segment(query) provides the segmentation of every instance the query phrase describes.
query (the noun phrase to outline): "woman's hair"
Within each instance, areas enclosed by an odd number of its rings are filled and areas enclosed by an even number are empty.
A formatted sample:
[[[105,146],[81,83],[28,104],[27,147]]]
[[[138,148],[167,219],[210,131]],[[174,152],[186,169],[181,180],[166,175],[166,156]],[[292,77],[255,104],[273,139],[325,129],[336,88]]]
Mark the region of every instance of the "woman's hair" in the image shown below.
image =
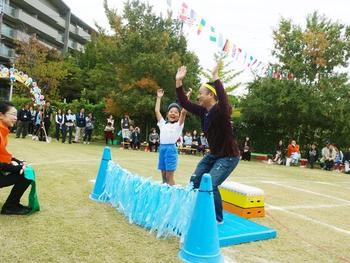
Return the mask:
[[[10,102],[4,101],[0,101],[0,112],[4,114],[12,107],[14,107],[14,105]]]

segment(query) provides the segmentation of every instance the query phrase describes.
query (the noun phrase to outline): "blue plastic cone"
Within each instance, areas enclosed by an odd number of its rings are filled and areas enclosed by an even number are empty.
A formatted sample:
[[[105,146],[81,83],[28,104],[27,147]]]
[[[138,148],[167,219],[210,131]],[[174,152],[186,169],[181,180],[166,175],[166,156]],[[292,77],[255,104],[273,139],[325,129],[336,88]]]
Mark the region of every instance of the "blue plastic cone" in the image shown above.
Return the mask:
[[[218,232],[216,219],[214,205],[211,176],[208,174],[204,174],[202,178],[191,220],[187,235],[186,235],[183,247],[179,253],[179,257],[185,262],[198,263],[211,263],[224,262],[224,258],[221,254],[220,250]]]
[[[110,148],[108,147],[104,147],[103,153],[99,169],[95,182],[94,188],[92,193],[90,194],[90,198],[96,201],[99,201],[99,196],[103,193],[107,167],[108,163],[111,159],[111,155]]]

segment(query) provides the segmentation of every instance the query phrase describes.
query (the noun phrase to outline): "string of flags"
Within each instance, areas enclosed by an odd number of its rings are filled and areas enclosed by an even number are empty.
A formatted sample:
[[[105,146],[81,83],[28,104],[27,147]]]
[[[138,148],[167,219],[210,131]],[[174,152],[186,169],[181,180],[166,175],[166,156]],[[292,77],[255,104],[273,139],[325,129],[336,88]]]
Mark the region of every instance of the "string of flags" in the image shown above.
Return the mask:
[[[218,48],[230,55],[233,60],[237,61],[241,60],[242,64],[248,68],[257,72],[263,68],[263,62],[258,60],[254,55],[250,55],[235,44],[231,40],[226,38],[224,42],[223,33],[217,32],[216,28],[212,25],[208,25],[207,20],[201,16],[200,20],[199,17],[194,9],[190,8],[186,2],[182,2],[179,12],[177,17],[181,22],[189,27],[196,26],[197,35],[201,35],[205,31],[209,31],[209,41],[216,43]],[[168,9],[172,9],[172,0],[167,0]],[[240,55],[244,52],[244,56]]]
[[[206,19],[202,17],[198,16],[197,12],[189,6],[186,2],[182,2],[177,17],[183,24],[188,26],[190,28],[196,27],[194,29],[199,37],[201,34],[203,37],[204,32],[208,32],[208,40],[213,43],[216,43],[218,49],[222,50],[230,56],[232,60],[240,64],[245,69],[249,69],[257,75],[261,75],[273,78],[280,79],[285,79],[292,80],[294,77],[292,73],[288,72],[282,72],[278,70],[273,68],[270,64],[265,63],[236,44],[228,38],[224,38],[223,34],[216,30],[216,29],[213,25],[209,25]],[[166,0],[167,4],[168,10],[172,10],[172,0]]]

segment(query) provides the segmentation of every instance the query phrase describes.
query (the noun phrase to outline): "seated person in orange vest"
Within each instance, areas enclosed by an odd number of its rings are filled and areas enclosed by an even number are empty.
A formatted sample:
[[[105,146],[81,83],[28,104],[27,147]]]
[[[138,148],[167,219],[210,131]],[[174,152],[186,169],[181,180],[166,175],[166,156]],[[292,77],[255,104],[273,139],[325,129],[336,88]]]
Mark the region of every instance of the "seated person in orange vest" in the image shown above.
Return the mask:
[[[7,149],[8,135],[9,137],[10,130],[14,125],[17,120],[17,111],[13,104],[6,102],[0,102],[0,188],[9,186],[14,185],[7,199],[3,205],[1,210],[1,214],[12,215],[20,215],[29,214],[32,210],[28,207],[20,204],[20,200],[22,196],[31,183],[32,182],[24,177],[25,162],[15,159],[12,155]]]
[[[286,166],[295,165],[297,164],[301,156],[300,153],[300,148],[298,144],[297,145],[295,140],[292,140],[290,144],[288,146],[287,155],[287,159]]]

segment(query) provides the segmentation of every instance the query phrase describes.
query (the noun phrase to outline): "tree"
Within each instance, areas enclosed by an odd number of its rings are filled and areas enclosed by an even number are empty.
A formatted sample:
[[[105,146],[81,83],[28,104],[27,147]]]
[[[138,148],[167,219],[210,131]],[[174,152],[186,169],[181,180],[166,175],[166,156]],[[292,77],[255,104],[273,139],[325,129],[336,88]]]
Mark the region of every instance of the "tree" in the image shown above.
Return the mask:
[[[296,138],[303,146],[315,141],[321,144],[330,139],[342,146],[350,146],[349,136],[350,128],[347,120],[350,118],[349,104],[350,87],[347,74],[340,72],[347,66],[350,55],[350,28],[336,22],[333,22],[315,12],[307,17],[306,29],[293,25],[291,20],[282,19],[273,34],[275,43],[273,53],[278,61],[275,66],[294,75],[293,80],[279,79],[272,79],[268,77],[260,78],[249,84],[249,92],[247,96],[242,102],[242,119],[245,123],[249,134],[254,135],[254,140],[258,143],[257,147],[261,150],[271,149],[279,138]]]
[[[164,106],[171,101],[175,100],[175,76],[178,66],[187,65],[188,73],[185,82],[185,87],[192,87],[198,85],[199,81],[198,76],[199,71],[198,58],[192,53],[187,50],[186,40],[182,34],[180,24],[170,19],[157,16],[152,12],[152,7],[137,0],[125,2],[123,14],[119,15],[116,10],[110,9],[105,1],[105,11],[114,34],[109,36],[101,29],[98,36],[91,41],[86,47],[85,53],[80,56],[79,63],[82,67],[86,78],[84,85],[89,100],[102,100],[107,99],[107,111],[119,116],[128,111],[138,123],[153,122],[154,118],[153,108],[154,108],[156,90],[160,87],[165,90],[166,97],[164,101]]]
[[[304,29],[297,25],[293,25],[291,20],[281,19],[278,29],[273,31],[273,35],[275,43],[273,53],[279,61],[278,65],[282,70],[286,70],[293,73],[294,77],[307,84],[318,84],[322,79],[331,77],[338,72],[335,70],[340,67],[347,67],[350,56],[350,26],[346,26],[337,22],[333,22],[324,16],[320,16],[316,11],[306,18],[306,28]]]
[[[35,80],[42,91],[42,94],[46,96],[51,99],[59,99],[59,92],[58,88],[60,81],[64,79],[67,75],[67,71],[64,66],[64,59],[62,55],[58,50],[54,49],[50,49],[45,46],[38,41],[35,37],[31,37],[28,42],[19,42],[16,50],[19,55],[16,59],[15,63],[17,68],[24,72]],[[29,92],[22,89],[21,92]]]
[[[234,96],[232,94],[233,91],[239,87],[240,87],[241,83],[240,82],[236,83],[231,83],[244,71],[240,71],[236,72],[235,70],[231,69],[230,68],[232,62],[227,62],[228,54],[225,52],[221,51],[214,54],[214,58],[217,64],[218,63],[219,63],[218,72],[220,80],[224,83],[225,90],[228,95],[229,101],[231,105],[237,106],[238,104],[238,99]],[[212,69],[206,69],[201,72],[202,76],[210,81],[212,81],[211,70]]]
[[[60,98],[64,99],[68,102],[70,102],[81,97],[81,94],[84,87],[84,81],[83,70],[79,67],[78,62],[76,57],[72,55],[70,55],[64,59],[64,69],[65,67],[67,73],[65,77],[60,81],[58,89]]]

